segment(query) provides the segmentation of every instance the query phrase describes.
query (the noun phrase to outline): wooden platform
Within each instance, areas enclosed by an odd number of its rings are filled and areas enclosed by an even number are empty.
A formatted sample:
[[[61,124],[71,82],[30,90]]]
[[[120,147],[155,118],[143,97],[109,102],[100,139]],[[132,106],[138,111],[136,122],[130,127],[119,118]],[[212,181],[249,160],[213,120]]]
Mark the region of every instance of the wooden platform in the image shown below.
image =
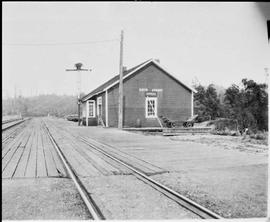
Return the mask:
[[[80,141],[80,139],[76,138],[76,135],[80,135],[86,140],[125,162],[130,164],[145,173],[151,175],[165,172],[166,170],[128,154],[108,144],[101,140],[97,140],[101,143],[99,143],[92,140],[96,140],[92,134],[86,133],[90,128],[104,132],[100,134],[100,136],[104,135],[108,131],[115,131],[121,134],[122,131],[114,128],[86,127],[81,127],[75,126],[74,128],[72,123],[65,121],[58,121],[60,120],[53,121],[47,118],[46,123],[50,129],[56,140],[66,157],[68,159],[79,176],[88,176],[109,175],[126,174],[130,174],[130,171],[116,162],[104,156],[104,155],[93,149],[86,144]]]
[[[184,134],[208,134],[213,129],[210,127],[193,127],[187,128],[181,127],[183,128],[163,128],[163,135],[166,136],[172,136]]]
[[[24,129],[19,132],[14,138],[6,143],[2,144],[2,178],[20,178],[31,177],[29,178],[38,177],[65,177],[66,173],[62,164],[44,129],[41,124],[41,119],[33,119],[26,124]]]

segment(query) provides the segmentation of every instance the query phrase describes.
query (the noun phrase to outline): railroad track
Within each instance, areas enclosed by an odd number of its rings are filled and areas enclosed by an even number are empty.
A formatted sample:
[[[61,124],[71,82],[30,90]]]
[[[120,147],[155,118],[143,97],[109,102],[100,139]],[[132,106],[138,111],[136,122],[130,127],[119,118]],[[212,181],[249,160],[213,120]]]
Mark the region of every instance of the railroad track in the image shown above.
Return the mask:
[[[74,137],[86,144],[93,149],[101,153],[107,157],[127,168],[137,178],[155,189],[169,198],[173,200],[183,207],[192,212],[198,216],[203,219],[223,219],[221,216],[204,207],[200,205],[188,198],[182,195],[170,188],[149,177],[149,176],[139,170],[128,163],[120,159],[108,152],[104,149],[107,145],[99,142],[95,140],[76,135],[70,134]],[[68,163],[53,137],[50,133],[49,129],[46,127],[51,139],[57,148],[60,156],[61,155],[61,159],[65,160],[72,170],[72,167]],[[86,189],[82,186],[82,191],[79,193],[87,193]],[[77,177],[75,172],[73,171],[74,176],[73,177],[79,181],[78,177]],[[91,214],[91,211],[97,212],[99,210],[95,209],[89,210]],[[85,197],[82,196],[82,198],[87,200],[87,196]],[[78,182],[78,186],[83,183]],[[101,219],[97,214],[97,219]],[[94,205],[91,203],[87,205]],[[59,128],[65,131],[65,129]]]
[[[113,155],[105,151],[104,149],[100,148],[100,146],[104,146],[104,144],[88,138],[87,141],[85,138],[81,137],[80,136],[80,140],[91,147],[92,148],[98,151],[109,158],[119,163],[124,166],[130,170],[131,170],[132,174],[155,189],[162,193],[166,196],[175,201],[182,206],[197,215],[203,219],[222,219],[222,217],[213,212],[206,208],[200,205],[188,198],[182,195],[170,188],[164,185],[153,179],[144,173],[127,163],[122,160],[119,159]],[[88,141],[91,140],[91,142]]]
[[[14,118],[16,119],[2,120],[2,125],[8,123],[13,122],[19,120],[21,120],[21,118]]]
[[[2,132],[7,130],[25,121],[27,119],[15,119],[11,120],[5,121],[3,122],[2,120]]]
[[[26,121],[30,119],[21,119],[17,120],[18,119],[10,121],[5,121],[5,123],[2,122],[2,144],[9,140],[9,139],[14,137],[22,128],[21,124],[26,122]]]
[[[46,124],[43,122],[46,134],[47,133],[49,137],[49,138],[57,152],[68,174],[74,183],[75,186],[78,191],[88,210],[90,214],[94,220],[101,220],[105,219],[105,218],[98,207],[94,201],[88,193],[87,189],[85,188],[83,184],[80,180],[76,173],[73,169],[71,165],[66,158],[55,140],[49,130]]]

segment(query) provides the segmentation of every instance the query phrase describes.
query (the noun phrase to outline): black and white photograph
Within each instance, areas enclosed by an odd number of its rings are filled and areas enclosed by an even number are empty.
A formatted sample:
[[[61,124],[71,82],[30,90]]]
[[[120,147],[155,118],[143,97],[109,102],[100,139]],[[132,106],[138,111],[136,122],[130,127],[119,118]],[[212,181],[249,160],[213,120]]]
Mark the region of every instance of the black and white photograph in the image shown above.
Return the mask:
[[[269,221],[270,215],[269,199],[268,110],[268,87],[270,67],[270,2],[216,2],[100,1],[2,1],[2,221],[39,220],[124,220],[235,221]]]

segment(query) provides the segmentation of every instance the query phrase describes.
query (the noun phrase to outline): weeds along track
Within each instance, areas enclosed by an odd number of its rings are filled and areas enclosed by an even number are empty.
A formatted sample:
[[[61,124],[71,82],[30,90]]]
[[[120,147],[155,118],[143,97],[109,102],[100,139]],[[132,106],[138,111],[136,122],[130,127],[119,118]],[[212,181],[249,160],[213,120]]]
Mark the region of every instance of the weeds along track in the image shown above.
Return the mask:
[[[49,125],[53,127],[57,128],[58,131],[63,131],[78,140],[89,146],[89,148],[93,149],[97,151],[108,158],[114,161],[128,169],[131,173],[133,175],[138,179],[142,181],[167,197],[172,200],[176,202],[180,205],[198,216],[203,219],[222,219],[222,217],[200,205],[188,198],[182,195],[170,188],[149,177],[147,174],[140,170],[140,167],[137,166],[135,167],[123,158],[120,159],[118,156],[108,151],[112,149],[112,146],[108,147],[108,145],[102,143],[92,139],[88,137],[87,138],[76,133],[68,131],[67,128],[62,127],[50,121]],[[59,147],[58,147],[60,154],[63,155]],[[49,126],[47,129],[49,134]]]

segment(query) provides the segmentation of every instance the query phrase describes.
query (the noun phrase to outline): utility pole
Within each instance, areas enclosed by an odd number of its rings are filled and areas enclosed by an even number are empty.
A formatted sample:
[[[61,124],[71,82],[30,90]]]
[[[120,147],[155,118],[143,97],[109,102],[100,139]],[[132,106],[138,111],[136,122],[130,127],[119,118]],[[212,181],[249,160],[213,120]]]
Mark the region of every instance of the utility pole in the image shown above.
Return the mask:
[[[268,86],[268,76],[269,78],[268,68],[264,68],[265,72],[265,82]]]
[[[15,84],[14,89],[14,97],[13,110],[14,110],[13,115],[15,114],[15,115],[19,114],[17,112],[17,106],[16,108],[17,104],[17,100],[16,102],[17,98],[17,88]]]
[[[118,128],[121,129],[123,128],[123,42],[124,34],[123,30],[121,30],[121,34],[120,49],[120,58],[119,75],[119,104],[118,121]]]
[[[66,69],[66,71],[77,71],[78,76],[77,77],[77,91],[78,93],[77,98],[78,102],[77,100],[78,108],[78,126],[80,126],[81,119],[80,114],[80,108],[81,100],[80,102],[81,86],[81,71],[91,71],[91,69],[84,69],[80,68],[84,65],[81,63],[76,63],[75,66],[76,69]],[[86,121],[88,121],[87,119]]]

